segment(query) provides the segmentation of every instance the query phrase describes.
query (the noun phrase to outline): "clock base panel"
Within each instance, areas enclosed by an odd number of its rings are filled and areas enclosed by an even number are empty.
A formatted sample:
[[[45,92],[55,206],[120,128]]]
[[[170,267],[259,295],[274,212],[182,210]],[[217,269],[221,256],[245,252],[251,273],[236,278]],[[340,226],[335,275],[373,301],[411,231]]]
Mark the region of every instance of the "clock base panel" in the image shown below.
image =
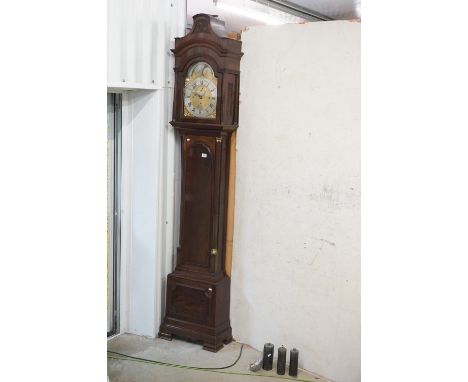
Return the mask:
[[[229,317],[229,305],[230,279],[226,276],[215,282],[182,277],[173,273],[168,276],[166,303],[166,315],[163,323],[160,327],[158,337],[169,341],[174,337],[202,344],[204,350],[216,352],[233,340]]]

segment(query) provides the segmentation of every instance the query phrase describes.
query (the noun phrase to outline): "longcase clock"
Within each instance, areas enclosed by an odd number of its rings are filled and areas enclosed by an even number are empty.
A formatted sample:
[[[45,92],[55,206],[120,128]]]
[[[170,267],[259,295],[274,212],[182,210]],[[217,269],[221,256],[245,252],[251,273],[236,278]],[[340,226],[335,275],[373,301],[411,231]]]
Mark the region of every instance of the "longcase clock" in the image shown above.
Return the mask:
[[[181,141],[182,178],[181,183],[180,234],[176,268],[167,278],[166,315],[159,331],[159,337],[170,339],[174,336],[202,343],[205,350],[217,351],[233,339],[229,316],[230,304],[230,280],[225,271],[226,230],[227,220],[227,200],[230,140],[232,132],[236,130],[238,125],[239,85],[239,70],[241,55],[241,42],[216,35],[211,26],[211,16],[204,14],[194,15],[192,31],[184,37],[176,39],[174,51],[175,59],[175,88],[172,126],[178,130]]]

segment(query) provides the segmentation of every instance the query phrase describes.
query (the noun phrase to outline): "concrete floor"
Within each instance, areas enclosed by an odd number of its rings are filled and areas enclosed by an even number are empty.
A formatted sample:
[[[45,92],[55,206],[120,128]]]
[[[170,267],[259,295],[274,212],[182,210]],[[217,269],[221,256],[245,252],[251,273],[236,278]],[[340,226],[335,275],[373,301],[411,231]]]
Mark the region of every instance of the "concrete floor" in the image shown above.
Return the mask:
[[[278,381],[276,371],[276,362],[272,371],[249,372],[248,365],[261,356],[260,352],[244,344],[242,356],[239,361],[234,367],[219,371],[226,372],[233,372],[248,373],[253,375],[242,376],[176,368],[139,362],[112,359],[108,357],[108,375],[111,382],[185,382],[189,381],[210,382],[259,382]],[[154,339],[128,334],[124,334],[108,340],[108,350],[142,358],[198,367],[222,367],[232,364],[237,358],[241,347],[240,343],[233,342],[216,353],[206,351],[199,345],[178,340],[168,341],[160,339]],[[322,382],[328,382],[323,378],[318,377],[310,373],[300,370],[297,379],[289,377],[287,369],[285,376],[294,380],[306,380]],[[277,378],[271,378],[267,376],[274,376]],[[265,377],[259,378],[260,374]]]

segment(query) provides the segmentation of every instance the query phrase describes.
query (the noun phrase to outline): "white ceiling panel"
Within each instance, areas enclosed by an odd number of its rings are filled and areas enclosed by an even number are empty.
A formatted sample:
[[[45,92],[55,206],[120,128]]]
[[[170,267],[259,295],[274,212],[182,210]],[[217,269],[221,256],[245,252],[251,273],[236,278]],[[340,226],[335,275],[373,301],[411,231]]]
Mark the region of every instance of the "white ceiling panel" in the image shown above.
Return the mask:
[[[336,20],[359,19],[360,17],[360,0],[292,0],[291,2],[306,8],[313,10],[329,17]]]
[[[267,14],[269,17],[278,19],[285,23],[294,23],[308,21],[297,17],[291,16],[273,7],[273,3],[270,7],[264,5],[268,1],[264,0],[218,0],[218,7],[213,0],[187,0],[187,24],[191,26],[193,14],[204,13],[220,16],[218,17],[225,22],[226,31],[240,32],[248,26],[268,24],[259,15],[259,13]],[[314,13],[318,13],[335,20],[360,19],[360,0],[293,0],[288,2],[292,5],[296,5],[306,9]]]

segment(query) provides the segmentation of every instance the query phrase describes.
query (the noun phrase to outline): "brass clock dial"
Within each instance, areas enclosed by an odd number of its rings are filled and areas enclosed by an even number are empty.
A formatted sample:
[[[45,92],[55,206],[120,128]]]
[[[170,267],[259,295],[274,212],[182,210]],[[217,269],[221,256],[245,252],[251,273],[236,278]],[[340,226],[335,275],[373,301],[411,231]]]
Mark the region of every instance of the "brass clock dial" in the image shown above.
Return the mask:
[[[212,119],[216,118],[217,94],[217,79],[214,75],[213,70],[210,65],[205,62],[198,62],[190,67],[185,80],[184,93],[184,117],[207,118]]]

